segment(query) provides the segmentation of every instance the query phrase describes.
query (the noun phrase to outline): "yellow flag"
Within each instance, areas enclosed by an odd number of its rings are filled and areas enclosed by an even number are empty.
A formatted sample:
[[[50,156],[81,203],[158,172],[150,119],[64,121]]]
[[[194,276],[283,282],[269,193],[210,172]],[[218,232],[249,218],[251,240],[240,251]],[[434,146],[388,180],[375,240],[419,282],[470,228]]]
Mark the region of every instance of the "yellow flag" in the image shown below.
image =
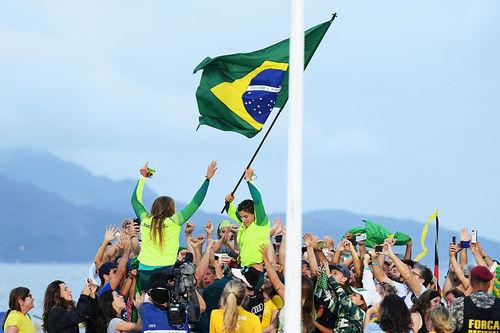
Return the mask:
[[[421,238],[421,243],[422,249],[423,249],[421,253],[419,253],[415,259],[417,262],[426,255],[427,251],[427,247],[425,245],[425,241],[430,223],[435,220],[438,215],[438,210],[436,209],[435,213],[432,214],[428,219],[422,231]]]

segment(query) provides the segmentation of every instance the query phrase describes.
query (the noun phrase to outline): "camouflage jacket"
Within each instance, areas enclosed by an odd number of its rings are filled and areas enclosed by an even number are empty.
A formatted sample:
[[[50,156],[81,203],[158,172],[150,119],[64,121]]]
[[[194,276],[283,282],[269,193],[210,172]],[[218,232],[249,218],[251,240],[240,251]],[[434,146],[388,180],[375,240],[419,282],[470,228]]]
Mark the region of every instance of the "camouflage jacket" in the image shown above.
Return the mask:
[[[450,308],[450,312],[452,317],[452,329],[457,332],[461,330],[463,326],[464,314],[464,297],[456,298]],[[495,300],[495,296],[482,291],[477,291],[470,295],[471,299],[475,306],[482,308],[488,309],[494,304]]]
[[[321,272],[316,286],[315,287],[315,294],[325,305],[337,318],[334,330],[334,332],[347,333],[361,333],[363,330],[363,325],[364,313],[357,305],[352,302],[342,287],[336,281],[333,277],[326,279],[326,272]]]

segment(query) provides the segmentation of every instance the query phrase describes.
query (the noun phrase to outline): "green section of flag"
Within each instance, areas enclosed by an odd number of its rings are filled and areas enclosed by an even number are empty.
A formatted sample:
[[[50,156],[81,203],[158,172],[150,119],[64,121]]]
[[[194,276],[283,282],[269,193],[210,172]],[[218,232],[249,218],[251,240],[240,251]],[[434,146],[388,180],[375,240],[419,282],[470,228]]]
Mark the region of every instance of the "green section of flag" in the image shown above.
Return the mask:
[[[406,245],[411,239],[411,237],[403,233],[398,231],[394,234],[382,226],[373,222],[367,220],[363,220],[365,227],[357,227],[350,229],[347,233],[355,234],[359,234],[366,233],[367,238],[364,242],[367,247],[373,248],[377,245],[383,244],[384,240],[390,236],[396,239],[396,245]]]
[[[196,94],[197,102],[200,115],[199,120],[199,125],[207,125],[221,130],[238,132],[250,138],[256,135],[261,129],[269,113],[272,108],[283,108],[288,98],[288,73],[289,51],[289,38],[278,43],[263,49],[249,53],[241,53],[221,56],[214,58],[207,57],[194,70],[195,74],[198,70],[204,70]],[[280,85],[279,92],[275,92],[276,96],[273,101],[273,96],[268,97],[268,103],[262,106],[271,108],[261,115],[259,110],[251,110],[241,95],[249,93],[251,83],[270,73],[275,74],[283,71],[282,77],[279,81]],[[304,60],[306,68],[308,64],[333,20],[318,25],[305,32],[305,47]]]

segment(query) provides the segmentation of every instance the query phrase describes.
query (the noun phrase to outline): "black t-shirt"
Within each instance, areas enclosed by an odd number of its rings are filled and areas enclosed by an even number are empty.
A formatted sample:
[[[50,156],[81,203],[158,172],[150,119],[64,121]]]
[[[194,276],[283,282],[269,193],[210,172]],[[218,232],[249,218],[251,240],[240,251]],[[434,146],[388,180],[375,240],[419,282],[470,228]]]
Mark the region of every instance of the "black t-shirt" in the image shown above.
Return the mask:
[[[263,293],[260,289],[259,291],[255,291],[254,295],[251,296],[247,298],[243,305],[243,307],[245,310],[250,312],[258,316],[261,321],[264,309],[264,300]]]

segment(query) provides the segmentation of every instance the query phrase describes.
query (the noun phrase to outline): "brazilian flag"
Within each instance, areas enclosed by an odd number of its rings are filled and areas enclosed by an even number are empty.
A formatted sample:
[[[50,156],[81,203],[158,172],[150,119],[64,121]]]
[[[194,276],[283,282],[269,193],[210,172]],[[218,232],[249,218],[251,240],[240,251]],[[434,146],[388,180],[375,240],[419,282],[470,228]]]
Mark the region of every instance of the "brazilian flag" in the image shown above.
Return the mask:
[[[367,238],[364,242],[365,245],[370,248],[373,248],[377,245],[383,244],[385,239],[390,237],[396,239],[395,245],[406,245],[412,238],[408,235],[398,231],[393,234],[388,230],[384,227],[378,224],[368,220],[361,220],[365,223],[365,227],[357,227],[350,230],[346,233],[350,233],[353,235],[365,233]]]
[[[207,125],[221,130],[238,132],[250,138],[259,133],[273,109],[284,107],[288,97],[289,38],[278,43],[263,49],[249,53],[241,53],[221,56],[214,58],[207,57],[194,69],[194,73],[203,69],[201,80],[196,95],[200,115],[199,120],[199,125]],[[305,31],[305,45],[304,62],[306,67],[311,59],[331,24],[333,19]]]

